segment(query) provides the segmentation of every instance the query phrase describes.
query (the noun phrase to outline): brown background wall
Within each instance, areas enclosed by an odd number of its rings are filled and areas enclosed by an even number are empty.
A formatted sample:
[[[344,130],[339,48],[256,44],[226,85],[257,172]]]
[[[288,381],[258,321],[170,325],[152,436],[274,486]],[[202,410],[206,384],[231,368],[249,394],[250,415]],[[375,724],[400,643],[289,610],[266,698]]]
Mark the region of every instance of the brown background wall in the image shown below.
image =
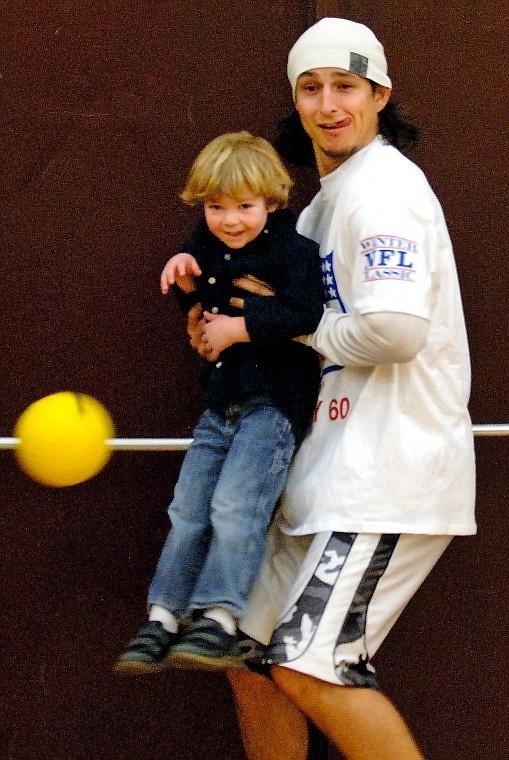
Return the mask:
[[[176,250],[194,220],[176,197],[195,152],[219,132],[245,127],[272,138],[276,122],[290,107],[284,71],[287,51],[298,34],[318,15],[341,15],[370,24],[385,42],[397,98],[423,123],[425,139],[415,158],[427,173],[444,206],[455,248],[472,348],[474,377],[471,409],[474,422],[509,422],[506,368],[508,353],[505,177],[507,20],[495,0],[432,2],[385,0],[381,2],[259,2],[108,0],[0,0],[1,324],[0,435],[9,436],[17,416],[36,398],[60,389],[82,390],[100,398],[114,417],[118,437],[189,437],[202,402],[193,377],[197,361],[186,345],[181,316],[158,292],[158,274],[168,255]],[[17,470],[11,452],[1,452],[1,661],[0,758],[11,760],[57,760],[243,757],[228,691],[222,676],[175,673],[134,682],[113,677],[111,663],[142,619],[146,587],[167,528],[165,512],[181,459],[181,454],[117,453],[103,473],[82,486],[53,491],[34,484]],[[506,625],[508,439],[477,439],[479,537],[457,540],[405,613],[380,654],[378,666],[386,690],[406,714],[430,760],[503,758],[507,756]],[[301,174],[294,203],[298,209],[316,185],[313,175]]]

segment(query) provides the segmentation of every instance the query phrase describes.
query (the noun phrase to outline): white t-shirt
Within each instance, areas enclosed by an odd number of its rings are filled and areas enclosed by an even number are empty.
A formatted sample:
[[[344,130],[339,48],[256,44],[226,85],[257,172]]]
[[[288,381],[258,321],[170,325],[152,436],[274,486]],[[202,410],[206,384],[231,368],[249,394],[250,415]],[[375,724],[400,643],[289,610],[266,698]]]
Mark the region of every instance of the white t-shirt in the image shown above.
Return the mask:
[[[320,326],[308,342],[324,356],[323,379],[313,427],[298,452],[290,472],[281,509],[286,533],[302,534],[328,531],[470,535],[476,531],[474,513],[475,477],[473,434],[467,407],[470,388],[470,363],[462,306],[453,253],[441,207],[421,170],[379,137],[321,180],[321,190],[299,217],[298,231],[319,243],[328,301]],[[368,316],[407,315],[428,327],[424,345],[411,360],[392,364],[376,349],[374,361],[356,357],[355,341],[345,342],[343,331]]]

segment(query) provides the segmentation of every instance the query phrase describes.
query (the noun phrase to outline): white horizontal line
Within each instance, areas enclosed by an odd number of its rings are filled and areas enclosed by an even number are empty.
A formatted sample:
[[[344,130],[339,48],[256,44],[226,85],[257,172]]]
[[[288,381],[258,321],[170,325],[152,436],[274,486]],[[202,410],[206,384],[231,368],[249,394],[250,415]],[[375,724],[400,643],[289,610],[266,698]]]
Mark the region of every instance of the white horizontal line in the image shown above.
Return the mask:
[[[134,451],[138,450],[153,451],[182,451],[187,450],[193,439],[191,438],[114,438],[110,439],[106,439],[106,443],[114,450],[122,451]],[[509,424],[474,424],[472,428],[475,436],[482,437],[505,436],[509,435]],[[20,443],[20,439],[13,437],[0,437],[0,449],[13,449]]]

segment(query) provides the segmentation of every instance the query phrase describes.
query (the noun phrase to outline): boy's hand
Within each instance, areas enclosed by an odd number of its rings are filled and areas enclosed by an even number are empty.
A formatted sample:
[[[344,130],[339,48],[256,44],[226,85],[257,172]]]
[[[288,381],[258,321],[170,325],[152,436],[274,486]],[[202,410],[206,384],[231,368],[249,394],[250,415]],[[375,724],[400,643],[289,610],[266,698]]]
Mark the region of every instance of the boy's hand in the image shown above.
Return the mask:
[[[202,345],[198,351],[210,361],[215,361],[218,357],[220,353],[233,344],[241,342],[249,342],[249,336],[246,330],[244,317],[230,317],[226,315],[204,312],[205,324],[202,339]]]
[[[196,260],[191,254],[182,252],[170,258],[166,264],[161,274],[160,283],[162,294],[166,295],[172,285],[176,284],[183,292],[188,293],[192,292],[196,289],[194,277],[201,275],[201,270]]]

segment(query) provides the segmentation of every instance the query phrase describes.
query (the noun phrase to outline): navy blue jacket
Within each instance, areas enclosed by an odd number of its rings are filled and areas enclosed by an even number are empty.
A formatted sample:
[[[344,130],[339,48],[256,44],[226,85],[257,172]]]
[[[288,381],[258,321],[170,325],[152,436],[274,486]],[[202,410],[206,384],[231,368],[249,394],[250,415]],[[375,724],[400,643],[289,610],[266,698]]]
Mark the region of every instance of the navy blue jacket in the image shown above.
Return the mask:
[[[197,292],[187,295],[176,287],[172,288],[185,314],[193,303],[200,302],[205,310],[236,316],[244,316],[251,343],[236,344],[223,351],[216,362],[208,363],[202,377],[209,407],[220,411],[230,404],[244,401],[253,396],[266,395],[287,415],[298,441],[302,438],[312,418],[319,387],[319,362],[317,354],[310,348],[292,340],[296,336],[310,333],[315,330],[323,312],[323,292],[318,245],[295,231],[296,217],[290,210],[277,210],[269,215],[266,229],[254,240],[240,250],[228,248],[210,233],[203,218],[181,250],[193,254],[203,273],[197,280]],[[235,290],[231,279],[250,274],[270,284],[275,289],[275,296],[259,296]],[[230,306],[229,300],[234,294],[244,298],[244,310]]]

